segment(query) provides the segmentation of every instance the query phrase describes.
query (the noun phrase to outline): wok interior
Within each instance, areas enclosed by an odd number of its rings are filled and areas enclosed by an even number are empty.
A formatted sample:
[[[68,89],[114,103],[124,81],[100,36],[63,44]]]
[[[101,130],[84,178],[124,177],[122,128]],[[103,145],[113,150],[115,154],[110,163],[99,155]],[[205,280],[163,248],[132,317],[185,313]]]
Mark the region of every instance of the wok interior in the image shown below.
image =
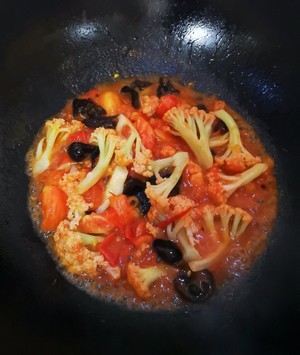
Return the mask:
[[[289,337],[288,328],[282,328],[280,324],[296,322],[296,282],[299,278],[295,236],[299,223],[292,216],[292,205],[298,197],[296,186],[296,173],[291,168],[297,152],[295,136],[300,123],[295,118],[297,104],[293,96],[296,91],[296,79],[290,74],[297,68],[292,49],[289,56],[284,55],[286,49],[291,48],[296,35],[284,28],[284,19],[280,32],[276,25],[280,8],[271,16],[267,16],[266,8],[255,1],[237,4],[233,1],[194,2],[190,1],[97,1],[53,2],[36,4],[13,1],[7,7],[7,16],[2,23],[0,99],[1,127],[1,225],[3,230],[0,244],[3,280],[2,305],[6,310],[5,317],[10,319],[24,344],[35,343],[35,347],[42,348],[44,342],[51,340],[49,347],[78,351],[86,347],[96,349],[99,339],[103,339],[103,353],[114,353],[134,345],[148,352],[196,353],[200,343],[203,352],[222,353],[224,343],[250,352],[271,348],[269,341],[279,331],[282,337]],[[254,125],[277,164],[277,175],[281,193],[278,219],[267,251],[242,279],[225,287],[208,303],[172,313],[142,313],[129,311],[112,304],[103,304],[70,285],[60,274],[31,225],[26,206],[27,190],[24,157],[37,131],[45,119],[59,111],[67,100],[87,90],[100,82],[111,81],[116,73],[121,77],[155,74],[161,74],[179,78],[183,83],[194,82],[197,90],[218,95]],[[294,128],[288,129],[282,127],[282,118],[290,121]],[[7,340],[14,338],[7,327]],[[14,16],[14,27],[8,20]],[[295,175],[287,176],[286,171],[291,171]],[[250,21],[256,17],[256,25]]]

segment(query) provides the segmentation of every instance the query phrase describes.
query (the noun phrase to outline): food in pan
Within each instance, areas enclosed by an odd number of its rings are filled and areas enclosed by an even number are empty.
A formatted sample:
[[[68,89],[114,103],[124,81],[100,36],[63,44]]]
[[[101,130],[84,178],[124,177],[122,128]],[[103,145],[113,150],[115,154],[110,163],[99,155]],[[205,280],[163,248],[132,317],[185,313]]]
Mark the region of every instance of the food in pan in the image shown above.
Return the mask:
[[[189,303],[203,302],[220,286],[243,274],[264,249],[272,228],[276,213],[277,195],[276,180],[273,173],[273,163],[253,128],[224,102],[213,96],[207,96],[194,90],[191,83],[185,86],[169,78],[150,77],[146,79],[128,79],[102,84],[67,103],[61,112],[46,121],[27,154],[27,172],[30,177],[29,208],[33,222],[65,276],[72,282],[95,296],[142,308],[173,308]]]

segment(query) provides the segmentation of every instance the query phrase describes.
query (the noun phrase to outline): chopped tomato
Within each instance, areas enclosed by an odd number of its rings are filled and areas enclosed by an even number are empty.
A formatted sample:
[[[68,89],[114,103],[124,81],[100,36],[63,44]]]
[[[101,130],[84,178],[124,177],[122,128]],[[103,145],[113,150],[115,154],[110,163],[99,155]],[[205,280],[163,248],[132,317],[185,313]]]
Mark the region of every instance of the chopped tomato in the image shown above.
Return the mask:
[[[130,242],[134,243],[136,239],[142,235],[147,233],[146,224],[146,220],[145,222],[144,218],[139,218],[138,220],[130,224],[127,224],[125,227],[125,233],[124,231],[125,238],[129,240]]]
[[[42,230],[47,230],[54,231],[57,227],[59,223],[67,217],[68,208],[67,205],[67,195],[59,187],[50,185],[52,186],[46,186],[44,187],[40,196],[43,217],[41,225]]]
[[[102,179],[101,179],[87,191],[82,195],[86,202],[91,203],[93,203],[93,208],[96,209],[99,207],[103,199],[103,197],[104,185]]]
[[[178,105],[180,101],[179,100],[175,95],[171,95],[171,94],[169,95],[161,96],[160,103],[156,109],[156,115],[159,117],[163,117],[164,114],[169,110],[174,107]]]
[[[153,129],[149,123],[149,122],[144,119],[141,115],[136,115],[134,125],[141,137],[142,142],[144,146],[148,149],[153,150],[153,149],[155,145],[155,141],[156,137]]]
[[[110,224],[105,215],[100,215],[96,213],[92,213],[92,214],[84,216],[81,220],[78,226],[78,231],[89,234],[106,234],[110,232],[114,229],[114,225]]]
[[[135,247],[137,248],[141,248],[142,245],[146,243],[148,244],[152,243],[152,242],[154,238],[153,236],[149,234],[144,234],[146,235],[143,235],[137,238],[134,242]]]
[[[103,108],[104,108],[107,113],[107,115],[115,115],[120,113],[121,103],[122,103],[121,99],[120,94],[114,91],[106,91],[102,93],[94,100],[94,101]]]
[[[113,196],[110,199],[110,204],[111,208],[113,208],[117,214],[119,219],[119,223],[123,223],[123,225],[126,225],[131,223],[138,217],[138,213],[135,209],[129,202],[127,197],[123,194],[119,195]]]
[[[131,243],[121,236],[116,232],[113,232],[106,236],[104,240],[99,246],[99,250],[112,267],[118,265],[116,264],[121,264],[125,262],[129,254],[133,247],[132,247]]]
[[[75,142],[89,143],[90,136],[93,130],[85,128],[87,129],[82,130],[70,135],[68,138],[68,144]]]
[[[48,169],[42,173],[39,177],[39,181],[43,183],[45,185],[53,185],[58,186],[59,182],[59,181],[63,176],[65,173],[66,172],[62,170]]]
[[[100,215],[103,217],[104,217],[108,224],[109,225],[115,228],[119,229],[120,232],[123,228],[125,222],[121,219],[120,218],[118,214],[114,208],[111,207],[109,208]]]
[[[153,239],[153,236],[149,234],[149,233],[146,227],[146,221],[144,218],[140,218],[132,224],[126,225],[124,234],[125,238],[129,240],[136,248],[140,248],[144,243],[151,243]]]

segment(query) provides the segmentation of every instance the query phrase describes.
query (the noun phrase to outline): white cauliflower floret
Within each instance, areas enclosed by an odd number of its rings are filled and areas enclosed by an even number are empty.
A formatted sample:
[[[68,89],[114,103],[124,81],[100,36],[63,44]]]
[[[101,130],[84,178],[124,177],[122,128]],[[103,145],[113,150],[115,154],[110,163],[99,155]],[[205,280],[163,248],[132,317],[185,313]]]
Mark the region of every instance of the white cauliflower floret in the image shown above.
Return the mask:
[[[151,159],[152,155],[151,151],[145,148],[143,144],[140,136],[138,132],[132,123],[128,118],[121,114],[118,117],[118,123],[116,127],[116,131],[118,135],[122,140],[117,144],[115,152],[115,163],[120,166],[127,166],[133,162],[135,167],[136,164],[138,170],[139,164],[143,164],[141,161],[144,159]],[[127,127],[130,131],[130,135],[126,139],[123,135],[123,129]]]
[[[206,169],[212,166],[213,162],[213,157],[210,148],[210,139],[212,132],[212,125],[216,118],[213,114],[200,110],[195,107],[189,109],[185,109],[182,107],[174,107],[166,112],[163,118],[173,129],[172,132],[173,134],[181,137],[189,146],[197,159],[199,164]]]
[[[117,166],[114,170],[109,180],[106,185],[103,196],[103,201],[101,205],[99,206],[94,206],[97,207],[97,213],[101,213],[106,210],[109,206],[110,202],[110,197],[119,195],[123,193],[124,187],[125,182],[128,175],[128,171],[126,167],[122,166]]]
[[[184,260],[188,263],[192,271],[196,272],[209,267],[217,261],[220,257],[232,239],[238,238],[245,231],[252,219],[250,215],[246,211],[223,204],[217,207],[210,205],[206,205],[205,207],[192,210],[189,214],[178,220],[168,225],[167,230],[167,234],[169,239],[178,243],[183,255]],[[194,236],[197,231],[202,233],[206,233],[208,238],[218,247],[205,256],[200,255],[195,245],[201,241]]]
[[[98,161],[94,169],[87,174],[83,181],[80,182],[76,189],[79,194],[82,194],[88,190],[99,181],[100,178],[103,177],[107,170],[112,159],[116,145],[120,138],[116,136],[116,132],[111,129],[105,129],[102,127],[94,129],[96,130],[91,134],[90,143],[95,143],[98,145],[100,153]]]
[[[152,206],[156,203],[162,206],[168,205],[168,197],[170,193],[177,183],[181,176],[182,172],[189,160],[188,153],[184,152],[177,152],[176,154],[168,158],[161,159],[153,161],[149,161],[149,164],[152,168],[157,180],[156,179],[157,185],[152,185],[147,181],[145,192],[148,198],[149,198]],[[160,171],[165,168],[169,168],[174,168],[169,178],[164,178],[160,175]]]
[[[242,172],[251,167],[261,162],[261,157],[254,157],[243,145],[241,140],[240,133],[239,129],[234,119],[225,110],[219,110],[214,113],[216,117],[217,117],[223,121],[227,127],[229,131],[229,140],[227,148],[223,155],[215,157],[215,161],[220,165],[224,165],[227,171],[231,172],[236,173]]]
[[[51,120],[46,121],[44,128],[46,132],[45,131],[45,136],[39,142],[36,149],[35,155],[32,162],[32,175],[36,176],[40,174],[49,168],[51,161],[51,157],[55,144],[59,139],[63,141],[71,134],[81,129],[83,124],[79,121],[73,120],[71,122],[67,122],[61,118],[54,118]]]
[[[83,244],[80,232],[70,231],[70,222],[64,221],[60,223],[54,236],[54,248],[62,264],[72,273],[80,275],[81,274],[86,274],[89,276],[94,276],[98,274],[98,268],[103,268],[115,279],[120,278],[120,268],[116,266],[113,269],[99,252],[94,252],[87,249]]]

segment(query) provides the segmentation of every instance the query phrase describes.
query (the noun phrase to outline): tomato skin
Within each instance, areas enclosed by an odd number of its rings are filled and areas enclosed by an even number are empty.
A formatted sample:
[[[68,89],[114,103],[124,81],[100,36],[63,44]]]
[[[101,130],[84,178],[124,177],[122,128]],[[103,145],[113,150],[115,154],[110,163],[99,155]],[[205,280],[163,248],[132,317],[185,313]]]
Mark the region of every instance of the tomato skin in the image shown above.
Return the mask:
[[[68,137],[67,142],[68,145],[74,142],[81,142],[86,144],[90,142],[89,141],[91,134],[93,131],[93,130],[86,128],[84,130],[76,132],[77,133],[72,134]]]
[[[134,208],[129,202],[127,197],[124,194],[113,196],[110,199],[110,209],[112,209],[116,212],[118,220],[115,222],[122,226],[121,230],[124,225],[129,224],[130,224],[135,221],[135,220],[138,216],[138,213]]]
[[[48,169],[47,169],[38,177],[39,181],[45,185],[49,185],[58,186],[60,180],[63,176],[65,173],[66,172],[62,170]]]
[[[135,119],[134,126],[138,132],[141,138],[142,142],[145,147],[146,148],[152,151],[154,149],[155,145],[156,138],[155,133],[152,127],[149,122],[140,115],[135,115],[134,118]]]
[[[125,226],[124,235],[126,239],[127,239],[132,243],[134,243],[138,237],[147,233],[146,222],[144,218],[140,218],[138,219],[132,223]]]
[[[127,257],[132,249],[133,247],[130,242],[125,239],[124,237],[120,236],[118,232],[113,232],[106,236],[104,240],[99,246],[99,250],[112,267],[116,266],[117,264],[121,264],[125,262]]]
[[[99,207],[103,199],[104,186],[103,181],[101,178],[95,185],[94,185],[82,195],[84,199],[87,203],[93,203],[93,208],[96,209]]]
[[[160,103],[156,109],[156,115],[161,118],[167,111],[174,107],[178,105],[180,101],[175,95],[170,95],[161,96]]]
[[[58,186],[50,185],[51,186],[45,185],[41,193],[40,197],[42,208],[43,220],[42,218],[41,229],[43,230],[54,231],[62,220],[64,220],[67,216],[68,209],[67,204],[67,196]]]

